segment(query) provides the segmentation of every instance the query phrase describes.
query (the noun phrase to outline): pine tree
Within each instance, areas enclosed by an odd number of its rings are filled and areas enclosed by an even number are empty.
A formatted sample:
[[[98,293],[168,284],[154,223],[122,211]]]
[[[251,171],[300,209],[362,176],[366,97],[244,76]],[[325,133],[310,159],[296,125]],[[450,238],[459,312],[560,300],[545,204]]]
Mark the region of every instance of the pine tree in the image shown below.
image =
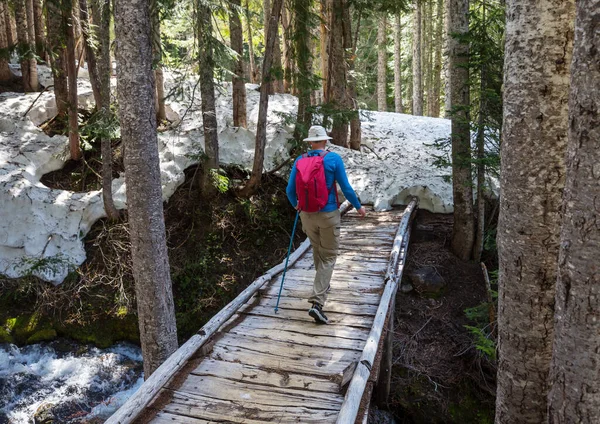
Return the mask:
[[[49,51],[51,62],[51,67],[53,78],[54,92],[57,109],[59,117],[66,117],[68,113],[68,90],[67,79],[66,56],[66,21],[63,17],[62,10],[62,0],[47,0],[46,4],[47,8],[47,27]]]
[[[8,26],[5,22],[5,8],[7,8],[6,0],[0,0],[0,82],[7,82],[12,79],[12,75],[9,66],[8,58],[9,46],[7,34],[9,32],[6,30]]]
[[[243,57],[243,31],[239,14],[241,7],[241,0],[232,0],[229,13],[230,37],[231,48],[236,52],[237,56],[234,61],[232,84],[233,112],[233,126],[247,128],[246,105],[246,89],[244,80]]]
[[[387,111],[387,13],[382,13],[380,17],[381,19],[378,27],[377,44],[378,53],[377,82],[377,97],[378,111]]]
[[[402,69],[401,64],[402,52],[401,47],[402,37],[401,14],[399,13],[395,16],[394,29],[394,87],[395,109],[395,113],[403,113],[402,92]]]
[[[152,66],[153,57],[150,25],[151,21],[149,2],[116,1],[115,6],[115,34],[119,44],[116,54],[119,65],[117,69],[117,87],[122,140],[125,146],[124,157],[128,211],[131,239],[132,265],[135,282],[141,345],[144,362],[144,376],[146,380],[177,348],[177,334],[165,231],[156,126],[156,114],[154,106],[155,87]]]
[[[413,90],[412,115],[423,116],[423,95],[422,72],[422,0],[415,0],[415,9],[413,15],[413,53],[412,64]]]
[[[498,365],[496,411],[496,422],[543,423],[547,420],[548,375],[552,348],[555,289],[559,245],[560,211],[565,171],[565,154],[568,124],[567,104],[573,32],[574,1],[545,0],[534,3],[521,0],[507,0],[504,90],[504,113],[502,135],[500,219],[498,224],[499,282],[498,312]]]

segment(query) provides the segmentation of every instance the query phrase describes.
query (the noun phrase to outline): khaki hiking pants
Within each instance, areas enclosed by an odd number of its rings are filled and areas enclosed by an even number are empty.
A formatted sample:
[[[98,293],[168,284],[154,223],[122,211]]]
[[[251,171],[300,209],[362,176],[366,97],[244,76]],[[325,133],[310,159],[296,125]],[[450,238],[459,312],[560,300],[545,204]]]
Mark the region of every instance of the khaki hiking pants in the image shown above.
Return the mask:
[[[312,303],[316,302],[323,306],[326,301],[332,275],[336,261],[339,246],[340,228],[341,219],[340,210],[329,212],[315,212],[313,213],[301,212],[300,216],[302,223],[302,228],[309,238],[313,251],[314,263],[316,271],[312,293],[308,301]]]

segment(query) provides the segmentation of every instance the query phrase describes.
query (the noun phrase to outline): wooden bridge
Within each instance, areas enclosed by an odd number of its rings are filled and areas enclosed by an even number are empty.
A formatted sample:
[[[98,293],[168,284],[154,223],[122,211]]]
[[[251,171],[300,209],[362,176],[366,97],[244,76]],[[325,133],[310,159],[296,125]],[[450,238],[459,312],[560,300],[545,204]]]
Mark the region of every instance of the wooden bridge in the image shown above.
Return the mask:
[[[415,199],[405,209],[386,212],[370,212],[362,220],[354,211],[345,213],[342,219],[340,251],[331,283],[331,289],[325,309],[330,321],[329,325],[318,325],[307,313],[315,269],[308,239],[291,255],[278,312],[274,312],[284,264],[278,265],[256,280],[158,368],[133,396],[110,419],[106,423],[259,423],[266,422],[289,423],[365,423],[374,384],[378,384],[378,392],[389,393],[391,361],[391,344],[395,295],[401,277],[410,235],[410,225],[418,204]],[[341,208],[343,214],[351,207],[346,202]]]

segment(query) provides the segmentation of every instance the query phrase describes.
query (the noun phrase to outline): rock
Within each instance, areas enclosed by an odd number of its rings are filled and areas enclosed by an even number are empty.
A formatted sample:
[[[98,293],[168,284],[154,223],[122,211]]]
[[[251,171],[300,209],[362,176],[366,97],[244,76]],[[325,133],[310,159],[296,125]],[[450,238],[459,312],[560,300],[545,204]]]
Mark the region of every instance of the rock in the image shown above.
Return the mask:
[[[438,293],[446,286],[446,282],[444,280],[433,266],[425,266],[411,272],[407,275],[415,289],[420,292],[433,293]]]
[[[45,424],[54,423],[56,418],[53,411],[55,405],[51,403],[42,403],[38,408],[34,414],[33,418],[34,424]]]
[[[381,410],[373,407],[369,409],[369,413],[368,422],[371,424],[396,424],[392,413],[387,411]]]
[[[412,291],[414,288],[411,284],[405,283],[407,284],[402,284],[400,288],[400,291],[404,293],[408,293]]]

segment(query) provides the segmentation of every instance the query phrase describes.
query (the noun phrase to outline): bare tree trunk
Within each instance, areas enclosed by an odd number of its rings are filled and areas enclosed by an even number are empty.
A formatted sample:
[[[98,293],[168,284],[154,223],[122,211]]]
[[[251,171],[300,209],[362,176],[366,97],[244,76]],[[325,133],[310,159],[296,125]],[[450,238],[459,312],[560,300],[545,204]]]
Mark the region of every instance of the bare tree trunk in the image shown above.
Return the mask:
[[[330,38],[328,24],[330,21],[330,17],[332,10],[331,4],[333,0],[320,0],[320,10],[321,14],[320,17],[321,21],[320,26],[320,45],[321,67],[323,94],[323,101],[327,103],[330,100],[329,97],[328,87],[330,86],[329,81],[329,52],[328,48],[329,38]]]
[[[7,82],[12,79],[12,75],[10,69],[9,70],[8,54],[7,54],[9,46],[7,36],[8,31],[6,30],[8,27],[5,22],[5,8],[7,8],[6,0],[0,0],[0,82]]]
[[[427,104],[427,116],[434,116],[434,104],[435,104],[433,91],[434,71],[434,31],[433,0],[429,0],[427,3],[427,15],[426,19],[427,23],[426,27],[427,29],[425,35],[427,48],[426,46],[427,57],[426,62],[427,63],[426,70],[426,82]]]
[[[47,0],[47,26],[49,50],[51,58],[51,67],[53,76],[55,100],[56,100],[57,110],[59,116],[66,116],[68,112],[68,92],[65,45],[66,43],[66,20],[63,18],[61,0]]]
[[[298,104],[297,121],[294,132],[294,136],[295,140],[299,141],[306,137],[312,120],[312,114],[309,107],[311,105],[312,79],[312,57],[310,43],[310,12],[312,0],[294,0],[292,4],[292,8],[295,12],[292,30],[294,34],[291,38],[294,42],[294,49],[296,53],[296,59],[298,72],[295,85],[298,92]]]
[[[264,162],[264,154],[266,143],[266,121],[268,109],[268,86],[263,82],[260,87],[259,113],[258,116],[256,138],[255,151],[252,174],[247,184],[240,192],[240,196],[248,197],[255,193],[259,187],[261,182]],[[267,29],[266,45],[262,71],[263,81],[270,75],[273,58],[272,52],[277,38],[277,28],[282,6],[283,0],[274,0],[273,2]]]
[[[548,379],[552,349],[554,308],[562,199],[565,177],[565,157],[568,123],[569,68],[572,54],[574,1],[544,0],[534,3],[522,0],[509,0],[507,6],[504,88],[504,113],[502,134],[501,181],[502,191],[498,229],[499,273],[499,288],[498,343],[499,351],[496,423],[546,423],[547,417]]]
[[[102,101],[100,91],[100,82],[99,80],[95,53],[93,49],[93,35],[90,26],[87,0],[79,0],[80,20],[82,31],[82,35],[85,49],[90,81],[97,110],[100,110]]]
[[[215,104],[214,87],[214,67],[212,25],[212,16],[210,8],[203,3],[198,2],[198,35],[200,82],[203,126],[205,146],[204,177],[203,183],[205,191],[212,192],[214,187],[212,183],[213,174],[219,170],[219,163],[218,134]]]
[[[378,49],[377,95],[378,111],[387,111],[387,13],[383,12],[378,27],[377,37]]]
[[[236,7],[231,8],[229,17],[230,31],[230,39],[231,47],[237,54],[234,64],[234,75],[232,81],[233,115],[233,125],[236,127],[242,127],[247,128],[246,105],[246,89],[244,80],[243,57],[243,32],[239,15],[238,8],[241,7],[241,0],[232,0],[232,4]]]
[[[84,52],[84,48],[82,40],[82,32],[79,18],[80,14],[79,9],[79,5],[78,1],[74,0],[69,0],[72,7],[72,12],[71,16],[75,43],[75,55],[76,59],[83,57]],[[83,65],[80,60],[77,64],[77,66],[82,67]]]
[[[600,150],[597,145],[600,138],[600,119],[598,113],[600,106],[597,89],[600,78],[600,58],[597,53],[600,46],[597,24],[600,20],[600,4],[598,0],[580,0],[576,4],[575,36],[570,86],[568,143],[566,160],[567,172],[563,201],[563,212],[556,288],[555,321],[555,333],[550,376],[549,413],[549,423],[569,423],[573,422],[589,424],[600,422],[600,381],[597,377],[600,373],[600,278],[598,263],[600,255],[600,210],[597,205],[600,192]]]
[[[421,55],[422,51],[422,0],[415,0],[415,10],[413,16],[413,57],[412,61],[413,79],[413,106],[412,114],[418,116],[423,116],[423,94],[422,71],[422,59]]]
[[[293,61],[291,31],[291,17],[290,10],[284,5],[282,11],[281,23],[282,27],[283,43],[283,70],[284,74],[283,85],[283,89],[285,93],[291,93],[292,87]]]
[[[463,260],[467,260],[471,258],[475,236],[475,228],[473,202],[473,187],[471,171],[470,123],[469,108],[470,104],[469,87],[468,56],[469,52],[467,43],[454,38],[448,59],[448,65],[450,69],[450,88],[453,101],[453,108],[451,116],[453,198],[454,198],[453,230],[451,246],[453,253]],[[469,0],[448,0],[451,33],[460,36],[467,34],[469,27],[468,13],[469,9]]]
[[[401,14],[399,13],[395,15],[394,30],[394,88],[395,110],[396,113],[403,113],[402,95],[401,52],[401,34],[402,30],[401,21]]]
[[[349,108],[347,90],[347,76],[343,20],[344,8],[348,6],[345,0],[333,0],[330,16],[328,54],[328,82],[329,86],[327,90],[329,97],[329,102],[336,111],[341,112],[347,112]],[[331,135],[333,144],[348,147],[348,119],[341,117],[338,112],[333,118]]]
[[[485,85],[486,71],[485,66],[483,63],[481,67],[480,90],[479,113],[478,119],[476,140],[477,154],[477,187],[476,185],[477,209],[475,239],[473,247],[473,260],[477,262],[481,262],[481,257],[484,245],[485,202],[484,198],[485,176],[485,123],[484,118],[486,110],[485,100]],[[485,2],[483,8],[483,22],[485,22]]]
[[[350,10],[347,3],[344,9],[343,21],[344,25],[344,46],[347,53],[346,58],[346,62],[348,65],[348,82],[347,93],[349,106],[355,111],[355,115],[350,121],[350,141],[349,145],[352,150],[360,150],[362,138],[361,124],[357,98],[356,79],[353,72],[356,55],[356,39],[352,35]],[[360,30],[361,14],[358,15],[356,33],[358,35]]]
[[[69,147],[71,159],[76,161],[81,159],[82,154],[79,142],[78,113],[77,80],[77,68],[75,56],[76,51],[75,44],[75,25],[73,19],[73,14],[74,8],[70,0],[66,0],[66,5],[68,5],[63,12],[67,14],[67,49],[66,53],[67,59],[68,91],[68,106],[69,128]]]
[[[11,12],[7,0],[0,0],[0,4],[4,3],[4,7],[3,11],[6,28],[5,34],[6,32],[7,42],[9,47],[13,47],[17,44],[16,25],[14,16]]]
[[[34,19],[34,27],[35,37],[36,53],[43,61],[47,61],[46,44],[46,40],[44,28],[45,28],[43,18],[43,9],[41,0],[33,0],[32,5],[33,5]]]
[[[444,82],[444,110],[443,117],[449,120],[451,116],[452,104],[450,82],[450,68],[448,59],[446,59],[443,66]],[[444,44],[443,42],[444,57],[449,58],[451,47],[455,41],[452,36],[450,24],[451,24],[450,17],[450,1],[445,0],[444,34]]]
[[[443,30],[443,0],[437,0],[437,11],[435,37],[435,50],[433,84],[432,112],[431,116],[436,117],[440,117],[440,98],[441,84],[442,62]]]
[[[39,86],[37,64],[34,54],[36,50],[35,41],[36,43],[35,22],[35,18],[33,0],[25,0],[26,4],[27,22],[27,33],[29,52],[29,70],[30,86],[33,91],[39,91]]]
[[[245,10],[246,16],[247,29],[249,50],[249,55],[250,71],[251,77],[250,79],[252,83],[258,83],[258,71],[255,62],[252,32],[250,14],[249,9],[248,0],[246,0]]]
[[[110,0],[92,0],[91,5],[92,16],[95,23],[96,47],[96,65],[99,88],[99,92],[98,111],[104,119],[113,119],[112,112],[110,108],[111,100],[111,93],[110,82],[111,72],[110,47],[110,26],[111,12],[110,8],[111,4]],[[102,166],[102,188],[103,202],[105,210],[109,219],[114,221],[119,218],[119,213],[114,204],[112,191],[113,157],[111,141],[108,137],[102,137],[101,142]]]
[[[115,32],[119,45],[116,51],[119,65],[117,69],[119,108],[122,138],[125,145],[124,160],[126,179],[127,200],[132,249],[132,263],[135,282],[141,345],[144,361],[144,376],[146,380],[177,348],[177,334],[165,231],[156,129],[156,114],[154,108],[154,74],[151,67],[153,59],[150,20],[149,2],[116,1],[115,6]],[[132,27],[140,30],[132,32]]]
[[[156,88],[155,93],[155,106],[157,113],[157,119],[158,123],[166,120],[164,85],[164,78],[162,66],[162,54],[161,31],[160,11],[158,1],[152,0],[151,5],[152,40],[153,58],[153,64],[155,71],[155,84]]]
[[[15,17],[17,25],[18,53],[19,51],[23,87],[25,92],[35,91],[31,85],[29,52],[31,48],[28,39],[28,28],[26,6],[27,1],[16,1],[14,5],[15,9]]]

